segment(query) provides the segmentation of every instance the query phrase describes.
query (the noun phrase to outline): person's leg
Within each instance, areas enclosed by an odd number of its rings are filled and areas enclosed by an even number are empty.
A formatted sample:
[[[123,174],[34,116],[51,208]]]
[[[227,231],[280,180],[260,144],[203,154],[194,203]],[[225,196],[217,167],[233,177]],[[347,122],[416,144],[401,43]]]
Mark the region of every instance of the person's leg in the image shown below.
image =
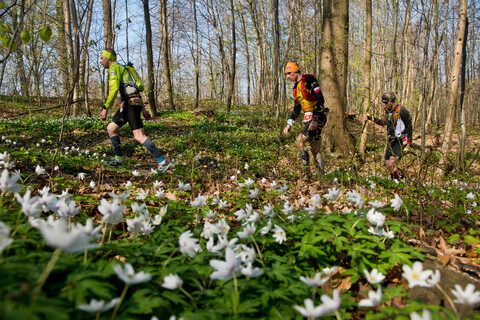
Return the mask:
[[[306,136],[302,133],[301,132],[297,138],[297,140],[296,145],[298,150],[301,161],[304,167],[304,172],[307,174],[311,174],[310,168],[309,165],[309,155],[308,150],[305,146],[305,141],[307,140],[307,136]]]
[[[318,168],[320,174],[325,174],[325,166],[324,157],[322,153],[321,142],[321,140],[314,140],[310,142],[310,146],[312,153],[314,156],[314,160]]]
[[[120,127],[119,125],[113,122],[111,122],[107,127],[107,132],[109,136],[114,150],[115,160],[108,162],[108,166],[109,165],[115,166],[118,165],[122,162],[123,158],[120,144],[121,144],[120,138],[118,134]]]
[[[389,172],[392,179],[400,179],[401,177],[399,173],[398,173],[396,169],[398,160],[399,159],[401,158],[401,151],[402,153],[401,145],[397,142],[399,141],[394,140],[387,144],[387,146],[385,156],[386,161],[385,163],[387,171]]]

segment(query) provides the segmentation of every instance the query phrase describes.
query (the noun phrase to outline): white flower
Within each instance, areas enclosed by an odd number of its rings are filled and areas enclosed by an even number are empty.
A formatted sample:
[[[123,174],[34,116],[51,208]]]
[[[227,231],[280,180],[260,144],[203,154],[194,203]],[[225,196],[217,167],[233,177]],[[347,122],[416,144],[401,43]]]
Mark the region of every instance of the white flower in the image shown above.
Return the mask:
[[[471,283],[467,284],[464,291],[457,283],[455,286],[455,290],[451,290],[452,294],[454,295],[456,299],[454,301],[455,303],[465,305],[473,306],[479,303],[480,303],[480,291],[475,291],[475,286]]]
[[[385,278],[385,276],[375,268],[370,272],[367,271],[369,270],[363,270],[364,273],[367,280],[370,284],[378,284],[382,282]]]
[[[325,196],[326,199],[332,201],[338,198],[340,191],[341,190],[337,190],[334,186],[331,190],[329,187],[328,192]]]
[[[329,275],[330,276],[334,274],[338,270],[338,266],[336,266],[329,268],[327,267],[322,269],[322,271],[325,275]]]
[[[145,190],[140,188],[138,191],[138,194],[136,198],[138,200],[145,200],[149,193],[149,189],[145,189]]]
[[[366,216],[367,220],[374,225],[379,228],[383,227],[384,223],[385,223],[386,217],[382,214],[381,213],[376,211],[375,208],[371,208],[373,209],[370,209]]]
[[[125,200],[130,197],[130,195],[131,191],[127,191],[119,194],[118,195],[113,192],[109,192],[109,195],[112,197],[110,198],[116,199],[120,202]]]
[[[134,177],[138,177],[140,174],[140,172],[136,170],[134,170],[133,169],[132,174]]]
[[[278,189],[278,193],[281,194],[282,194],[287,191],[288,187],[284,182],[283,186]]]
[[[241,270],[241,266],[239,260],[232,249],[227,247],[225,251],[225,261],[219,260],[214,260],[216,259],[210,261],[210,266],[215,269],[210,276],[213,279],[226,280],[230,280],[234,275],[238,274]]]
[[[125,185],[126,188],[130,188],[132,186],[132,182],[131,181],[127,181]]]
[[[155,215],[153,221],[152,219],[152,224],[155,225],[160,225],[162,220],[162,216],[160,215]]]
[[[121,222],[123,218],[123,212],[126,208],[127,207],[123,205],[119,205],[119,198],[115,198],[112,203],[108,202],[105,198],[101,200],[101,204],[97,207],[99,212],[103,215],[103,221],[106,223],[111,224],[115,224]]]
[[[412,267],[405,265],[402,266],[403,271],[402,276],[408,280],[409,287],[412,288],[418,285],[424,287],[428,286],[427,279],[434,274],[431,270],[423,270],[423,265],[420,261],[415,261]]]
[[[254,185],[254,180],[250,178],[246,179],[248,180],[245,180],[244,184],[250,188],[251,187]]]
[[[258,268],[252,268],[252,264],[250,261],[247,265],[241,268],[241,273],[245,276],[251,278],[259,276],[263,274],[263,270],[262,270]]]
[[[91,180],[89,184],[90,188],[95,189],[96,188],[96,184],[95,181]]]
[[[284,241],[286,241],[286,234],[285,232],[280,226],[276,225],[274,226],[275,230],[273,236],[273,237],[275,240],[277,242],[281,244]]]
[[[379,209],[383,207],[384,205],[383,203],[377,200],[373,201],[371,201],[370,200],[369,205],[372,207],[376,209]]]
[[[164,279],[162,286],[163,287],[170,290],[174,290],[179,288],[182,286],[183,282],[180,277],[176,274],[168,274]]]
[[[127,263],[126,263],[123,269],[122,265],[118,264],[114,265],[113,268],[118,277],[126,284],[137,284],[149,281],[151,279],[151,275],[147,273],[143,272],[135,273],[133,268],[131,264]]]
[[[303,316],[310,319],[311,318],[317,318],[321,316],[323,311],[322,305],[315,307],[312,300],[310,299],[305,299],[304,302],[305,308],[294,304],[294,308]]]
[[[38,218],[42,211],[42,206],[39,201],[39,197],[35,197],[31,198],[31,191],[27,190],[22,198],[18,193],[15,193],[15,197],[17,200],[22,206],[22,210],[25,215],[30,218]]]
[[[226,219],[221,219],[216,223],[216,227],[220,230],[220,234],[223,236],[227,235],[230,229],[230,226],[228,224],[225,220]]]
[[[263,235],[267,234],[270,230],[272,226],[272,223],[270,218],[266,226],[261,229],[260,234]]]
[[[86,175],[86,173],[80,172],[79,174],[78,172],[77,178],[78,176],[79,180],[83,181],[85,179]]]
[[[246,170],[250,169],[249,168],[249,167],[248,163],[245,163],[244,168]]]
[[[403,204],[403,202],[401,198],[396,194],[395,193],[395,198],[391,200],[391,206],[394,210],[395,211],[399,211]]]
[[[290,205],[290,203],[287,199],[284,205],[284,209],[280,210],[285,214],[287,215],[291,213],[292,213],[295,208],[295,206],[294,205]]]
[[[153,184],[154,188],[158,188],[157,189],[162,187],[163,186],[163,182],[161,181],[156,180]]]
[[[214,211],[210,210],[210,211],[206,213],[206,218],[211,219],[215,219],[216,215],[216,213]]]
[[[182,181],[179,181],[178,186],[178,190],[181,191],[188,191],[192,188],[191,187],[189,183],[184,184]]]
[[[259,189],[255,188],[254,190],[250,190],[249,193],[249,197],[253,199],[257,197],[259,192]]]
[[[191,237],[192,235],[191,231],[187,231],[183,233],[182,233],[179,238],[180,251],[184,254],[188,255],[190,257],[194,257],[197,253],[203,251],[198,243],[199,240]]]
[[[382,289],[380,285],[375,293],[375,291],[369,291],[368,294],[368,299],[363,299],[358,303],[359,307],[374,307],[381,303],[382,295]]]
[[[206,205],[206,198],[200,194],[201,195],[198,195],[196,199],[190,202],[191,206],[195,207],[196,208],[202,207]]]
[[[414,312],[410,313],[410,319],[413,320],[430,320],[432,319],[430,311],[427,309],[423,309],[422,314],[422,316],[421,316],[416,312]]]
[[[475,200],[475,195],[471,192],[466,195],[466,200]]]
[[[103,312],[109,310],[115,306],[121,298],[116,298],[111,300],[111,301],[107,303],[106,304],[104,300],[99,300],[92,299],[89,304],[81,304],[77,306],[77,308],[83,311],[92,313]]]
[[[200,235],[202,237],[206,239],[209,239],[214,237],[214,235],[220,233],[220,231],[215,224],[209,223],[211,222],[206,221],[202,232]]]
[[[10,230],[9,226],[4,223],[5,222],[0,221],[0,254],[6,247],[10,246],[13,241],[13,239],[9,238],[10,234]]]
[[[80,206],[76,207],[75,208],[76,202],[67,198],[63,197],[58,200],[56,204],[57,212],[57,214],[61,217],[67,218],[72,217],[78,214],[81,208]]]
[[[244,209],[240,209],[235,212],[234,213],[235,216],[237,216],[237,221],[240,222],[245,219],[247,218],[247,214],[245,210]]]
[[[42,167],[39,165],[37,165],[35,169],[35,171],[37,175],[41,175],[46,174],[46,170]]]
[[[3,192],[20,192],[22,187],[21,184],[17,183],[17,182],[20,178],[20,174],[16,173],[15,173],[10,176],[8,171],[4,168],[0,177],[0,190]]]
[[[433,287],[437,285],[440,281],[441,275],[439,270],[435,270],[435,271],[430,277],[426,279],[426,287]]]
[[[311,287],[320,287],[326,283],[329,279],[329,277],[326,277],[322,279],[322,275],[321,272],[317,272],[313,278],[311,277],[305,277],[301,276],[300,279],[300,280],[306,284]]]
[[[322,202],[322,199],[320,195],[319,194],[315,194],[315,195],[311,197],[310,202],[313,207],[321,206]]]
[[[341,302],[339,291],[334,288],[332,298],[326,295],[322,295],[321,298],[323,304],[317,307],[313,306],[313,300],[309,299],[304,300],[305,308],[296,305],[293,307],[305,317],[309,317],[316,318],[331,314],[338,310],[340,306]]]
[[[237,245],[234,249],[235,253],[241,260],[241,262],[245,263],[249,263],[249,262],[253,263],[255,260],[256,253],[255,249],[254,249],[243,244],[239,244],[241,245]]]
[[[243,239],[248,238],[255,233],[256,230],[255,223],[252,222],[250,225],[246,225],[243,230],[243,231],[238,232],[237,234],[240,239]]]
[[[270,187],[271,189],[275,189],[278,185],[278,184],[275,180],[271,182]]]
[[[155,196],[161,199],[165,198],[166,194],[166,193],[163,189],[159,189],[155,194]]]
[[[272,218],[275,216],[275,211],[274,213],[273,208],[271,204],[269,202],[267,205],[263,207],[263,215],[267,217]]]
[[[84,227],[79,224],[74,225],[68,230],[66,221],[64,219],[52,220],[48,223],[38,225],[44,239],[45,243],[51,247],[61,249],[66,252],[71,253],[75,253],[98,247],[97,243],[91,243],[93,236],[84,231]]]
[[[228,205],[227,201],[219,200],[218,205],[218,209],[220,209],[220,210],[228,207]]]
[[[267,179],[266,178],[262,178],[261,181],[261,183],[265,184],[267,181]]]

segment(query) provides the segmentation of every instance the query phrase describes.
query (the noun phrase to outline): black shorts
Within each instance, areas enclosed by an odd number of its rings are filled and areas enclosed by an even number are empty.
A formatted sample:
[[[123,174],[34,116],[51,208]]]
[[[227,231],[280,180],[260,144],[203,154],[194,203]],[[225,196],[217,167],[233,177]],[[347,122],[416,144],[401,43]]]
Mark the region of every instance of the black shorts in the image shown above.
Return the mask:
[[[400,139],[396,138],[392,140],[390,140],[387,144],[385,152],[385,160],[389,160],[391,156],[393,156],[399,159],[401,159],[403,154],[403,151],[404,147]]]
[[[304,127],[301,133],[303,136],[307,137],[307,141],[319,141],[321,140],[321,136],[322,130],[326,123],[326,116],[323,112],[319,114],[314,114],[314,120],[315,118],[318,122],[318,127],[317,129],[312,131],[308,129],[310,125],[313,120],[306,122],[304,122]]]
[[[127,123],[129,123],[131,130],[134,130],[143,128],[143,123],[141,117],[142,109],[142,105],[128,105],[125,101],[123,111],[119,109],[111,121],[120,127],[121,127]]]

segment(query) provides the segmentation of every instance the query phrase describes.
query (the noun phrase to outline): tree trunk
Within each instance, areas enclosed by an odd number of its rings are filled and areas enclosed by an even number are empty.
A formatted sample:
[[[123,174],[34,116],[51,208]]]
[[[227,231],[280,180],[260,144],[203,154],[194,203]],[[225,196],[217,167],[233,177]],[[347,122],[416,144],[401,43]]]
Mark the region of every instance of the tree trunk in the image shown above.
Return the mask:
[[[150,17],[149,0],[143,0],[144,14],[145,20],[146,38],[147,60],[147,67],[148,71],[147,82],[147,87],[148,107],[149,111],[152,115],[156,115],[157,111],[155,93],[155,81],[153,56],[152,39],[152,31]]]
[[[450,85],[450,89],[448,92],[448,107],[445,122],[445,126],[444,137],[441,148],[441,156],[439,168],[437,170],[437,174],[444,176],[446,171],[446,167],[448,160],[448,154],[450,150],[456,106],[457,93],[459,84],[459,80],[465,37],[467,0],[459,0],[459,13],[457,30],[455,39],[455,43],[453,55],[453,62],[451,70]]]
[[[162,49],[162,53],[164,61],[164,65],[163,69],[168,101],[170,110],[176,110],[173,97],[173,89],[171,75],[171,63],[169,51],[169,46],[170,44],[168,30],[167,5],[167,1],[163,0],[160,0],[161,19],[162,31],[161,35]]]
[[[104,26],[103,24],[104,38],[105,48],[112,48],[113,50],[113,47],[115,36],[113,25],[112,13],[111,4],[111,0],[102,0],[103,12],[103,20]]]
[[[323,28],[321,60],[322,80],[322,90],[325,94],[326,105],[330,108],[326,130],[326,134],[332,145],[341,155],[346,156],[353,152],[354,146],[351,136],[347,129],[347,119],[346,115],[347,95],[348,46],[349,1],[341,0],[323,0]]]
[[[231,42],[232,40],[231,61],[231,66],[230,68],[231,72],[229,76],[229,92],[227,98],[226,112],[230,112],[235,89],[236,62],[236,37],[235,18],[235,14],[233,0],[230,0],[231,19],[232,26],[231,24],[232,30],[232,37]]]
[[[366,24],[365,47],[365,55],[364,78],[364,109],[366,113],[371,112],[371,97],[370,99],[371,91],[370,81],[371,73],[372,45],[372,0],[365,0],[366,12]],[[365,154],[366,145],[368,130],[364,130],[361,134],[360,140],[358,148],[358,153],[362,155]],[[362,114],[362,123],[367,121],[365,114]],[[364,124],[364,129],[368,129],[368,123]]]

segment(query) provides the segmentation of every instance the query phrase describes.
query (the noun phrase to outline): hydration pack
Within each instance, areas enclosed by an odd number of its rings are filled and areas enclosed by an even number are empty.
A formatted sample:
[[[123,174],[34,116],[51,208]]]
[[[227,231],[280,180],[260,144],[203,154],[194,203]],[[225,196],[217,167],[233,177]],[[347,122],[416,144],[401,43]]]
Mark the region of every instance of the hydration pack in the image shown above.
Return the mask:
[[[133,63],[129,62],[127,64],[123,66],[129,73],[134,81],[135,81],[134,85],[138,93],[144,91],[144,86],[138,74],[133,65]]]

